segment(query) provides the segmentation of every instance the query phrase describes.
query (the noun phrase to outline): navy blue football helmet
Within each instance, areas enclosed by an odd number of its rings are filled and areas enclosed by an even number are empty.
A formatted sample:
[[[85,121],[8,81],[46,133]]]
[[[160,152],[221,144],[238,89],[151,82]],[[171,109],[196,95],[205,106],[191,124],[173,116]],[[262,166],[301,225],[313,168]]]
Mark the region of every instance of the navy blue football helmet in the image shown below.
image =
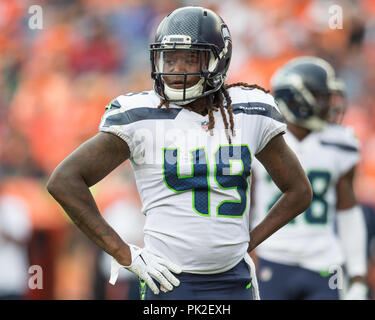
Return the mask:
[[[277,70],[271,79],[271,90],[280,109],[283,115],[287,121],[310,130],[322,130],[327,123],[336,123],[340,122],[345,111],[345,100],[344,85],[342,81],[336,77],[334,69],[327,61],[316,57],[305,56],[293,59]]]
[[[201,7],[193,6],[178,8],[166,16],[161,22],[157,29],[154,43],[150,44],[151,74],[154,84],[154,90],[163,100],[182,105],[187,104],[201,97],[206,96],[219,90],[226,80],[232,53],[232,43],[229,30],[222,18],[212,11]],[[168,52],[177,50],[189,50],[198,53],[199,57],[199,68],[194,72],[169,72],[165,66]],[[177,89],[167,85],[165,78],[169,76],[176,76],[180,77],[181,86]],[[196,76],[199,80],[197,83],[189,87],[187,80],[189,76]]]

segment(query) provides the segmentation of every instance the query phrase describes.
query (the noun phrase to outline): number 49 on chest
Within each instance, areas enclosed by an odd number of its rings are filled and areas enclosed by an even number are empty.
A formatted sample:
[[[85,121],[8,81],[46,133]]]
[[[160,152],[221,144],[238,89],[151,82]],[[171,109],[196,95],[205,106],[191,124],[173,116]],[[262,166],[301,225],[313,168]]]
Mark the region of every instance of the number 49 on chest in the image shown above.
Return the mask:
[[[180,175],[179,165],[179,148],[163,148],[163,178],[166,185],[169,189],[176,193],[192,191],[192,206],[194,211],[198,214],[204,216],[210,216],[211,189],[209,176],[213,174],[215,182],[220,189],[225,190],[235,190],[238,194],[240,200],[229,200],[224,198],[216,207],[216,215],[220,217],[235,218],[241,218],[246,210],[249,184],[248,180],[251,170],[251,153],[248,145],[221,145],[210,158],[205,148],[198,148],[190,151],[191,163],[192,168],[190,175]],[[233,173],[234,164],[239,162],[242,164],[242,170],[238,173]],[[209,158],[214,160],[214,172],[210,174]]]

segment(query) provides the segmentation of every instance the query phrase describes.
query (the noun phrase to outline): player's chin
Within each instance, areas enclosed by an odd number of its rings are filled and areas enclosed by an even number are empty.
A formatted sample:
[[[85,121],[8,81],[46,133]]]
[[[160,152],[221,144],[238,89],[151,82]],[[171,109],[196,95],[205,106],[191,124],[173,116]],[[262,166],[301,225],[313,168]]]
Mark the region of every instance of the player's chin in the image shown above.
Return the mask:
[[[185,85],[183,79],[164,79],[167,86],[174,89],[184,89]],[[195,85],[199,80],[199,78],[197,79],[189,79],[189,77],[187,77],[186,86],[186,88],[189,88]]]
[[[170,88],[177,89],[184,89],[184,83],[174,83],[168,84],[167,82],[167,84]],[[187,86],[188,88],[188,85]]]
[[[185,84],[182,82],[172,82],[170,83],[166,82],[166,85],[171,88],[174,89],[183,89],[185,88]],[[186,89],[187,89],[193,86],[198,82],[196,81],[192,82],[186,82]]]

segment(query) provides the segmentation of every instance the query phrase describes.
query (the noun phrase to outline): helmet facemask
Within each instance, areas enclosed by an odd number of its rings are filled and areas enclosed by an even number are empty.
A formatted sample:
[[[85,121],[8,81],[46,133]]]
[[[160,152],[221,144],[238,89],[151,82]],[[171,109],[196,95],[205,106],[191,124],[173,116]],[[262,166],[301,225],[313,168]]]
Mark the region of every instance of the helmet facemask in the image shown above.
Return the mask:
[[[347,107],[347,101],[346,97],[344,93],[339,91],[337,92],[333,92],[330,97],[329,108],[329,110],[327,118],[327,122],[334,124],[341,124],[343,120]]]
[[[321,130],[328,124],[340,124],[346,109],[345,90],[344,83],[337,77],[333,68],[328,62],[318,57],[302,56],[293,59],[277,70],[271,79],[271,83],[272,91],[286,120],[298,126],[311,130]]]
[[[323,112],[323,105],[319,105],[315,95],[306,87],[301,77],[297,74],[291,74],[284,78],[283,81],[278,83],[277,89],[274,93],[281,112],[287,121],[310,130],[321,130],[325,125],[325,121],[318,115]],[[280,81],[276,76],[272,81]]]
[[[220,53],[218,47],[212,44],[202,43],[191,44],[191,40],[189,36],[177,35],[164,36],[162,43],[157,43],[151,44],[150,53],[152,72],[152,77],[155,81],[154,88],[157,94],[164,100],[180,105],[188,104],[197,99],[206,96],[217,91],[223,85],[225,78],[222,73],[218,72],[220,61],[226,53],[227,46]],[[176,69],[172,64],[177,62],[177,60],[186,60],[182,71]]]
[[[305,95],[300,91],[294,88],[290,88],[283,93],[282,90],[278,92],[279,99],[277,99],[280,109],[286,120],[289,122],[313,131],[317,131],[321,130],[329,123],[336,123],[332,105],[332,93],[324,92],[314,92],[306,91]]]
[[[340,80],[336,79],[332,80],[326,90],[312,90],[307,87],[300,76],[295,74],[291,74],[283,79],[283,81],[277,84],[277,89],[274,93],[282,113],[287,121],[310,130],[322,130],[328,124],[340,124],[346,109],[346,104],[343,86]]]

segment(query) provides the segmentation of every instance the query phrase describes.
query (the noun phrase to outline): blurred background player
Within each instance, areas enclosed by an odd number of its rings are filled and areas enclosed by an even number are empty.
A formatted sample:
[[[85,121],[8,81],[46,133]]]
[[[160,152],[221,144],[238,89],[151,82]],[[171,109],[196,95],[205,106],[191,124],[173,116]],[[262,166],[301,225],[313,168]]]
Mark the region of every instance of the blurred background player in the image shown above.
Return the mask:
[[[31,223],[29,210],[23,199],[12,195],[4,193],[0,193],[0,300],[14,300],[25,299],[28,290],[29,268],[28,244],[31,234]]]
[[[349,288],[341,298],[348,299],[366,299],[367,292],[366,277],[367,262],[366,257],[366,228],[361,208],[357,204],[353,189],[355,165],[360,161],[359,144],[351,129],[335,124],[341,121],[344,111],[344,90],[342,82],[336,77],[334,70],[329,63],[322,59],[314,57],[299,57],[288,62],[275,73],[271,80],[272,91],[286,121],[288,129],[285,138],[289,145],[296,153],[311,183],[313,191],[313,200],[309,208],[272,236],[257,248],[259,280],[263,299],[339,299],[339,288],[343,288],[341,265],[345,264],[345,269],[350,279]],[[255,225],[274,204],[280,196],[280,192],[264,169],[258,164],[255,168],[255,196],[254,219]],[[329,278],[334,274],[337,278],[336,282]]]

